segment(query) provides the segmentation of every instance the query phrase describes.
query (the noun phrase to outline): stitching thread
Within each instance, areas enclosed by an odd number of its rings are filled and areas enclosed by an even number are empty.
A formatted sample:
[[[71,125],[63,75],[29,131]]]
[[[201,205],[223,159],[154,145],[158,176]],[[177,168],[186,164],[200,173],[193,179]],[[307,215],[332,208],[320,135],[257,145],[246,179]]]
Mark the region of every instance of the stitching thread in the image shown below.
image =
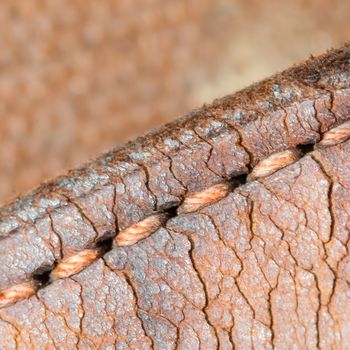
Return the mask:
[[[289,150],[291,149],[276,153],[261,161],[255,166],[250,174],[249,174],[248,178],[251,182],[256,179],[268,176],[281,169],[299,160],[302,155],[296,150]]]
[[[189,194],[183,201],[183,202],[179,207],[177,211],[178,214],[181,214],[194,212],[203,207],[210,204],[214,203],[227,196],[228,193],[232,190],[233,184],[227,182],[225,183],[217,184],[210,187],[202,191]]]
[[[114,246],[129,246],[134,244],[141,240],[145,239],[160,228],[169,218],[169,214],[165,213],[160,213],[162,214],[157,214],[149,217],[145,219],[140,222],[133,225],[117,234],[114,240]]]
[[[0,292],[0,308],[2,308],[13,304],[19,301],[26,299],[30,297],[36,293],[38,289],[38,284],[33,281],[30,281],[14,286]]]
[[[233,178],[231,182],[226,182],[214,185],[202,191],[189,194],[184,199],[182,203],[177,209],[177,214],[191,213],[216,202],[226,197],[240,183]],[[113,247],[130,246],[148,237],[164,225],[171,216],[169,212],[155,214],[133,225],[118,233],[113,242]],[[102,256],[107,251],[101,247],[93,249],[86,249],[72,256],[62,259],[50,273],[50,281],[69,277],[81,271]],[[248,181],[252,181],[262,177],[266,177],[283,168],[294,163],[300,159],[303,154],[295,149],[289,149],[271,155],[258,163],[247,177]],[[0,292],[0,308],[6,307],[30,297],[36,293],[41,286],[35,279],[11,287]],[[314,145],[314,148],[324,148],[342,143],[350,138],[350,120],[324,133],[320,142]]]
[[[101,256],[103,252],[102,248],[96,248],[94,249],[86,249],[76,254],[69,257],[62,259],[60,263],[51,271],[50,276],[50,280],[53,281],[59,279],[65,278],[73,275],[81,271],[86,267],[96,260]]]
[[[335,145],[342,142],[346,141],[349,137],[350,133],[350,121],[348,121],[330,130],[324,134],[323,135],[321,140],[316,146],[320,148]]]

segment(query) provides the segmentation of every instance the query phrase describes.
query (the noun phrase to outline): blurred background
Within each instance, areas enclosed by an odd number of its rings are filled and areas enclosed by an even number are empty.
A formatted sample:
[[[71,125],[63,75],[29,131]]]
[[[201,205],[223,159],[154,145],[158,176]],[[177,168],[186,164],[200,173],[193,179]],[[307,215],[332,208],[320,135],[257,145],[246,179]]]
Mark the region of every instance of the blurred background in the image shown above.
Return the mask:
[[[235,91],[308,57],[339,45],[350,38],[350,0],[295,0],[291,1],[273,0],[179,0],[58,0],[36,1],[1,0],[0,8],[0,203],[5,202],[20,192],[27,191],[44,179],[54,176],[89,159],[112,147],[123,143],[212,99]]]

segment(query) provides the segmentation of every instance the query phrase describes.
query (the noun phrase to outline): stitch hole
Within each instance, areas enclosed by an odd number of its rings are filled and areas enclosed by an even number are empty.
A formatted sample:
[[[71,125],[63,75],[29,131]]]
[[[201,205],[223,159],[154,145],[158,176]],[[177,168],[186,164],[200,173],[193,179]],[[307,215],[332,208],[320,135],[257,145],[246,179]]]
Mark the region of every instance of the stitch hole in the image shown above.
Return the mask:
[[[177,206],[173,206],[175,207],[172,207],[168,209],[165,211],[168,215],[168,220],[177,216],[177,211],[178,207]]]
[[[43,288],[50,284],[50,276],[51,270],[48,270],[41,273],[37,273],[32,276],[33,279],[37,285],[39,290],[40,289]]]
[[[296,149],[303,155],[304,155],[313,151],[315,146],[314,143],[301,143],[296,146]]]
[[[102,249],[101,250],[101,254],[104,254],[109,251],[112,250],[113,244],[114,235],[113,237],[101,239],[102,240],[97,241],[96,248]]]
[[[232,179],[235,185],[240,186],[246,184],[248,179],[248,174],[241,174],[236,176]]]

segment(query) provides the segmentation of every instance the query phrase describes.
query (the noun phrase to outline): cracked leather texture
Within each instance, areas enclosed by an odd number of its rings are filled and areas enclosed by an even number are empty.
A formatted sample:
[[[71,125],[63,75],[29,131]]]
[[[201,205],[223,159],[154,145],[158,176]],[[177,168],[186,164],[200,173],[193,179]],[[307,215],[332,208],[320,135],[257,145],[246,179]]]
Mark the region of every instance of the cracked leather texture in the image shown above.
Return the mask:
[[[131,246],[114,248],[77,275],[53,282],[28,299],[0,310],[0,349],[295,349],[346,349],[350,347],[349,259],[348,248],[349,240],[350,140],[341,144],[309,153],[293,164],[269,176],[239,186],[225,198],[194,213],[177,215],[150,237]],[[61,258],[87,248],[154,213],[180,204],[185,195],[249,171],[257,162],[273,153],[305,143],[317,143],[322,133],[348,119],[350,109],[349,46],[318,59],[314,59],[236,94],[223,98],[158,131],[105,155],[82,168],[49,183],[2,209],[0,245],[0,289],[26,280],[38,272],[51,269]]]
[[[224,199],[195,213],[181,215],[170,220],[167,225],[145,240],[129,247],[115,248],[78,275],[54,282],[29,299],[0,311],[0,344],[3,349],[95,349],[218,349],[270,349],[274,347],[278,349],[345,349],[349,347],[349,268],[348,241],[350,146],[349,142],[317,152],[317,161],[310,155],[266,178],[242,186]]]

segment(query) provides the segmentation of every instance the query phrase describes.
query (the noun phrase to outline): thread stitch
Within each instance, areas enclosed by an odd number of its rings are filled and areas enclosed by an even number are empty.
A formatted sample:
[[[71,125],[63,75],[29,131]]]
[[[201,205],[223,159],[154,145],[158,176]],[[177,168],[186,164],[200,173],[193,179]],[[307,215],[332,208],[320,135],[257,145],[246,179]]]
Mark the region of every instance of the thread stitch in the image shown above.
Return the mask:
[[[332,146],[340,143],[345,141],[350,138],[350,121],[349,121],[342,124],[335,128],[334,128],[323,134],[321,141],[317,144],[317,147],[321,148],[323,147]]]
[[[268,176],[281,169],[295,162],[300,159],[301,155],[297,150],[287,150],[273,154],[267,158],[259,162],[253,169],[251,173],[248,177],[249,180],[252,181],[259,178]]]
[[[166,222],[170,215],[166,213],[160,213],[162,214],[157,214],[149,217],[145,219],[138,223],[137,223],[122,231],[115,237],[114,242],[115,246],[129,246],[136,243],[141,240],[146,238],[156,231]]]
[[[232,189],[233,185],[227,182],[225,183],[217,184],[210,187],[202,191],[189,194],[184,200],[181,206],[178,208],[177,213],[181,214],[194,212],[201,208],[205,206],[216,202],[226,197]]]
[[[18,285],[15,285],[5,290],[1,291],[0,292],[0,308],[6,307],[11,305],[15,303],[28,298],[35,294],[38,288],[38,285],[33,281],[29,281]]]
[[[68,277],[78,273],[95,261],[101,256],[102,252],[102,248],[96,248],[94,249],[87,249],[69,257],[65,258],[51,271],[50,278],[51,281]]]

